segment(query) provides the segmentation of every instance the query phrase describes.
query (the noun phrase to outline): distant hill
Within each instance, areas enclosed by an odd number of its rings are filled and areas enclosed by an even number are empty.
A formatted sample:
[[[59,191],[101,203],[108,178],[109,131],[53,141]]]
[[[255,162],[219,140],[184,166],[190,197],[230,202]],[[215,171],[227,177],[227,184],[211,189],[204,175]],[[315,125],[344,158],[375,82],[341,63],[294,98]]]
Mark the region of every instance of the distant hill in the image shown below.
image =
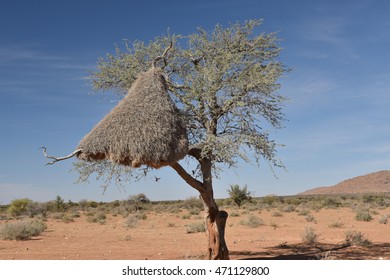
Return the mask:
[[[330,194],[343,194],[366,193],[375,193],[390,192],[390,170],[386,170],[368,174],[348,179],[337,184],[333,186],[326,187],[322,187],[311,189],[299,194],[300,195]]]

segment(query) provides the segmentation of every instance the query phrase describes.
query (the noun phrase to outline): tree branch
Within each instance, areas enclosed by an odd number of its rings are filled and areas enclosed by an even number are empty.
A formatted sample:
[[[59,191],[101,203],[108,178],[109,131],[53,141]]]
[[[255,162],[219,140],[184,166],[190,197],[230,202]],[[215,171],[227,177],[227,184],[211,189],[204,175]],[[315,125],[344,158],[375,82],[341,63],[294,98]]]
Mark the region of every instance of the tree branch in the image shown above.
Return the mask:
[[[199,161],[201,160],[201,155],[202,149],[204,145],[203,143],[199,144],[190,146],[190,148],[188,152],[188,156],[189,155],[193,157]]]
[[[189,174],[186,171],[179,163],[175,162],[170,165],[188,184],[197,190],[201,193],[202,193],[205,191],[203,185],[203,183],[199,181],[194,178]]]
[[[152,67],[156,67],[157,62],[161,59],[163,59],[165,64],[165,66],[163,67],[165,67],[167,63],[166,62],[166,56],[168,52],[172,47],[173,46],[173,42],[171,41],[169,46],[165,49],[162,55],[155,58],[153,62]]]
[[[40,149],[43,149],[43,153],[45,157],[49,159],[53,159],[54,160],[45,164],[46,165],[52,165],[57,162],[60,161],[68,159],[74,157],[74,156],[79,154],[83,150],[79,149],[78,149],[73,152],[67,156],[63,157],[58,157],[48,156],[46,152],[47,151],[46,147],[40,147]]]

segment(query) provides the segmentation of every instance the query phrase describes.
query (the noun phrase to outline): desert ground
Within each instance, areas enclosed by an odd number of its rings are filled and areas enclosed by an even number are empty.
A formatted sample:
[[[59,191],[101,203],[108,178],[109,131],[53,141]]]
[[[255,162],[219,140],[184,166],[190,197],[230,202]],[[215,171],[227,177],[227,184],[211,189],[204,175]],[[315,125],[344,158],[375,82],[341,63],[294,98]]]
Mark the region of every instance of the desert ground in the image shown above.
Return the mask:
[[[196,232],[203,220],[203,212],[186,209],[177,209],[170,211],[161,211],[151,208],[146,210],[141,210],[127,216],[113,213],[107,213],[103,222],[92,222],[87,211],[79,211],[75,218],[67,219],[51,216],[44,220],[48,228],[40,235],[24,241],[10,240],[0,240],[0,259],[7,260],[128,260],[139,260],[204,259],[206,250],[206,232]],[[390,216],[390,207],[381,207],[371,210],[372,221],[360,221],[356,219],[356,209],[349,207],[310,209],[295,207],[268,207],[264,209],[255,209],[258,207],[245,206],[240,208],[236,207],[224,207],[229,214],[226,229],[226,239],[231,259],[311,259],[315,260],[334,259],[390,259],[390,225],[382,218]],[[346,242],[348,232],[360,234],[360,240],[368,242]],[[12,220],[0,220],[0,226],[14,221]],[[309,241],[308,231],[317,237]]]

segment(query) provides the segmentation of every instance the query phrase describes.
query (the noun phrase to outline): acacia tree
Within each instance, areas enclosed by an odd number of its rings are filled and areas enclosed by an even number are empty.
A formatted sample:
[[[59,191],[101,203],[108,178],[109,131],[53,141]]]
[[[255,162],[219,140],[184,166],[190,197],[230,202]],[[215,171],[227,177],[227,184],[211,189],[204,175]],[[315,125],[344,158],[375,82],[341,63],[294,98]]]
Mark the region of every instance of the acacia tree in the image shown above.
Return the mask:
[[[254,29],[261,24],[261,20],[251,20],[244,23],[232,24],[226,28],[219,25],[210,33],[200,28],[197,33],[186,36],[168,34],[156,38],[148,43],[124,41],[124,47],[116,47],[115,53],[99,59],[96,71],[91,72],[90,81],[96,91],[113,91],[122,97],[141,71],[145,71],[154,63],[163,69],[168,85],[170,94],[178,107],[187,120],[187,131],[190,144],[188,158],[195,163],[196,169],[189,172],[179,161],[170,165],[188,184],[199,192],[205,208],[205,222],[208,235],[208,259],[228,259],[229,255],[224,236],[227,213],[219,210],[213,196],[213,179],[223,167],[236,167],[240,160],[259,163],[263,159],[272,166],[283,167],[276,155],[277,143],[269,137],[269,132],[266,128],[281,128],[284,117],[281,108],[285,98],[276,93],[280,86],[278,80],[287,70],[283,63],[279,61],[280,47],[275,33],[255,35]],[[75,165],[80,174],[80,181],[86,180],[95,171],[98,177],[105,176],[109,179],[116,179],[124,181],[133,177],[138,178],[148,174],[150,167],[136,169],[122,166],[104,160],[96,162],[76,161]]]

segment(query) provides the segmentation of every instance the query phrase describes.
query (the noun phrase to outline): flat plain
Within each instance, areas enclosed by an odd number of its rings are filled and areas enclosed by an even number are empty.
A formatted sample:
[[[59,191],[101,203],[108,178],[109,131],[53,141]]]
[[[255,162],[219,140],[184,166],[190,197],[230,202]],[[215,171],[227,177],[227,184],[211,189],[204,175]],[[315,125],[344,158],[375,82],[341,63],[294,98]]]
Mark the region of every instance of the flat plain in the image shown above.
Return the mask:
[[[276,196],[245,204],[239,208],[232,204],[220,206],[230,214],[226,228],[226,239],[231,259],[357,259],[390,260],[390,226],[386,219],[390,216],[390,207],[386,204],[375,204],[377,200],[374,196],[364,202],[360,198],[346,203],[344,198],[334,197],[322,199],[322,203],[304,199],[304,203],[297,198],[291,197],[282,202]],[[163,207],[157,203],[124,213],[103,205],[82,211],[73,209],[72,217],[69,210],[59,214],[50,214],[44,219],[47,227],[43,233],[28,240],[0,240],[0,260],[95,260],[194,259],[204,259],[206,250],[206,234],[203,230],[203,213],[200,206],[183,207],[185,201],[178,205],[174,204]],[[370,219],[359,220],[358,216],[359,210],[369,214]],[[17,218],[0,220],[0,225],[14,222]],[[102,220],[90,219],[97,213],[104,213]],[[384,195],[380,201],[388,201],[389,197]]]

